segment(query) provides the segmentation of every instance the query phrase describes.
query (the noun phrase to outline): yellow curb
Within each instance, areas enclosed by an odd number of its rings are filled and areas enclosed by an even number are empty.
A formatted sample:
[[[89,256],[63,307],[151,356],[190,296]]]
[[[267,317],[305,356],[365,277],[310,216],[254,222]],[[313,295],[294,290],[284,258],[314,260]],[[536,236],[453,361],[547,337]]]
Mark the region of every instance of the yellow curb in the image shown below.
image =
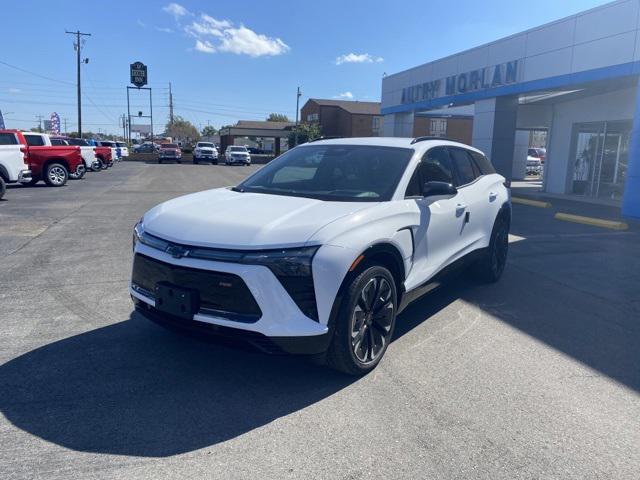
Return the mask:
[[[511,199],[512,203],[514,203],[531,206],[542,208],[549,208],[552,206],[551,203],[547,202],[534,200],[518,197],[512,197]]]
[[[561,220],[594,226],[616,230],[628,230],[628,224],[618,221],[607,220],[598,218],[575,215],[560,212],[555,214],[554,218]]]

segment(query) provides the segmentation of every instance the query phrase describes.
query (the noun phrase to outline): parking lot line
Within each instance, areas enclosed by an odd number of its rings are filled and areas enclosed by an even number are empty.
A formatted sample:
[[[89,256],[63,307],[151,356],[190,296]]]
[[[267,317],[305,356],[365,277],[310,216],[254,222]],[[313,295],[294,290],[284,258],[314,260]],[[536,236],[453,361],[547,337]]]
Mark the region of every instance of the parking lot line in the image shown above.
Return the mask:
[[[542,201],[534,200],[518,197],[512,197],[511,199],[512,203],[514,203],[531,206],[542,208],[549,208],[553,205],[551,203]]]
[[[609,220],[593,217],[582,216],[559,212],[554,215],[555,219],[576,223],[611,229],[616,230],[628,230],[628,224],[624,222]]]

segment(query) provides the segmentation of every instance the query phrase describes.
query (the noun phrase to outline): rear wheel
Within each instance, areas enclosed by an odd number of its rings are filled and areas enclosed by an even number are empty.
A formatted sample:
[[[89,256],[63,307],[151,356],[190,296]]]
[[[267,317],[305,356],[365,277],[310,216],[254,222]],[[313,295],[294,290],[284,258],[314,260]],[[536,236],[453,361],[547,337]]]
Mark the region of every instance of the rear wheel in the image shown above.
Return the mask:
[[[105,169],[105,165],[102,159],[100,158],[98,158],[96,159],[99,165],[96,171],[102,170]]]
[[[85,176],[86,170],[87,169],[83,168],[78,172],[77,170],[75,173],[69,173],[69,178],[73,180],[79,180],[81,179]]]
[[[3,178],[0,175],[0,199],[3,197],[6,191],[6,184]]]
[[[479,280],[488,283],[495,283],[500,279],[504,270],[506,264],[508,252],[508,240],[509,222],[503,217],[498,217],[493,227],[489,246],[473,267],[475,273]]]
[[[59,187],[64,186],[67,182],[69,176],[67,170],[65,166],[59,163],[51,163],[45,168],[45,172],[44,179],[47,184],[52,187]]]
[[[393,335],[397,305],[397,293],[394,279],[389,270],[381,266],[373,266],[366,269],[354,279],[349,287],[336,319],[334,335],[326,356],[326,364],[337,370],[352,375],[364,375],[376,367],[384,355]]]

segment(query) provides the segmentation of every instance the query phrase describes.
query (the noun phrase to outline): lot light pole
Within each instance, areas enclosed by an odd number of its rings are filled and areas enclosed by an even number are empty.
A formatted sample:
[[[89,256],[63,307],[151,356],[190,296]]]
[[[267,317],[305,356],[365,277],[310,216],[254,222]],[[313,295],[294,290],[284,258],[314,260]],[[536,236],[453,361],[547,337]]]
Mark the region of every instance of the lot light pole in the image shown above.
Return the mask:
[[[299,101],[301,94],[300,87],[297,88],[296,109],[295,129],[294,142],[294,147],[297,146],[298,142],[298,133],[299,111]]]
[[[73,32],[65,31],[65,33],[74,35],[76,36],[76,40],[74,44],[76,50],[77,56],[77,93],[78,127],[78,134],[79,138],[82,138],[82,134],[81,93],[81,74],[80,67],[81,63],[88,63],[88,58],[81,61],[81,36],[91,36],[91,33],[83,33],[79,31]]]

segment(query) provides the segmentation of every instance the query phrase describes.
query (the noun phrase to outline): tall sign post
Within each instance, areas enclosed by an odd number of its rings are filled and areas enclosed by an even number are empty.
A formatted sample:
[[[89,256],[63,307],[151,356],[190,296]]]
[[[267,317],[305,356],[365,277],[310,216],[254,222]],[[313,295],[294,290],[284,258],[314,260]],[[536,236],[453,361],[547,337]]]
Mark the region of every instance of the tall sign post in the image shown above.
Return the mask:
[[[142,112],[138,112],[137,118],[150,118],[150,130],[149,130],[151,142],[153,143],[153,120],[152,97],[152,89],[144,86],[148,84],[147,66],[141,62],[138,61],[130,64],[130,82],[135,86],[127,86],[127,116],[129,128],[128,133],[128,141],[131,142],[131,134],[133,123],[131,122],[130,101],[130,89],[141,90],[149,90],[149,103],[150,107],[149,111],[149,115],[143,115]]]

